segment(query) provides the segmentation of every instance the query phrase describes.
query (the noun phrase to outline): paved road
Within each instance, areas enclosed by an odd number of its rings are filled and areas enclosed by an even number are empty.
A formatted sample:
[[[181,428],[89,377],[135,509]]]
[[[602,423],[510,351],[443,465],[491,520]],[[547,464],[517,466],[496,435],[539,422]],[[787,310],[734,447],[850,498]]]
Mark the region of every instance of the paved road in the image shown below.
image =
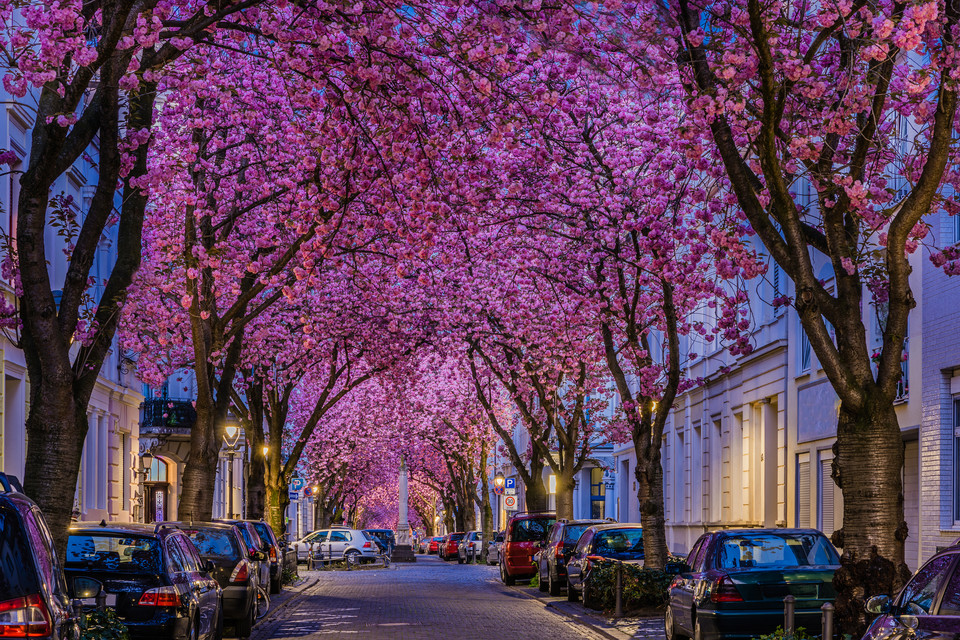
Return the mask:
[[[418,556],[418,563],[410,565],[394,565],[389,569],[359,571],[311,572],[310,577],[319,579],[316,586],[305,591],[276,614],[262,621],[255,630],[251,640],[312,640],[333,635],[364,640],[410,639],[425,640],[523,640],[566,639],[597,640],[610,638],[546,606],[545,601],[528,596],[519,589],[505,587],[500,583],[496,566],[446,564],[435,557]]]

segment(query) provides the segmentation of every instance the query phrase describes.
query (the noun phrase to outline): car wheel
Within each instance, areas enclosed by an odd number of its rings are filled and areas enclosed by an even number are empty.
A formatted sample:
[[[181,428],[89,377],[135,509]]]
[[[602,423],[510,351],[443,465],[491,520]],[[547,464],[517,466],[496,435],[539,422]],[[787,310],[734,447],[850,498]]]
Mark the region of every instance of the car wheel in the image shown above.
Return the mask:
[[[583,584],[581,598],[584,607],[590,609],[599,609],[601,608],[593,591],[593,589],[590,589],[589,584],[585,581]]]
[[[251,634],[255,616],[255,607],[252,606],[249,613],[244,620],[238,620],[235,625],[235,631],[240,640],[246,640]]]
[[[357,549],[352,549],[345,552],[344,557],[348,564],[353,565],[359,564],[360,560],[360,553]]]
[[[674,615],[670,606],[668,603],[664,616],[665,634],[667,640],[678,640],[679,638],[675,630]]]
[[[554,580],[552,573],[548,569],[548,590],[550,595],[556,597],[561,595],[561,590],[562,586],[559,580]]]
[[[464,564],[464,560],[463,557],[458,554],[458,559],[457,557],[458,563],[459,564]]]
[[[514,586],[516,581],[515,577],[511,576],[507,573],[505,563],[500,563],[500,574],[502,582],[508,586]]]
[[[546,578],[541,575],[539,571],[539,566],[538,568],[538,590],[543,593],[547,592],[548,588],[548,583]],[[548,573],[549,575],[549,568]]]
[[[282,589],[281,580],[279,576],[275,579],[271,579],[270,586],[270,594],[279,594]]]
[[[189,635],[187,640],[199,640],[200,636],[199,629],[199,620],[195,620],[191,622]]]
[[[570,602],[576,602],[579,600],[579,596],[577,592],[573,587],[568,580],[567,591],[567,600]]]

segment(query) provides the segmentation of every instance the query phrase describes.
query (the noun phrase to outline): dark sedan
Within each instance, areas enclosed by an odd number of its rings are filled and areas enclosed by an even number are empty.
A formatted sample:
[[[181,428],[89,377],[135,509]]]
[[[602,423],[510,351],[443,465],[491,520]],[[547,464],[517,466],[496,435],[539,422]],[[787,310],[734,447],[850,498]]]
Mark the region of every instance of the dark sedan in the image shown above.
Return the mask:
[[[874,614],[880,614],[873,622],[864,636],[864,640],[897,640],[904,638],[923,640],[953,640],[960,636],[960,571],[958,565],[960,558],[960,547],[955,545],[935,555],[917,571],[895,599],[885,596],[877,596],[867,601],[867,611]]]
[[[561,595],[561,589],[565,588],[567,578],[566,567],[581,535],[590,525],[610,523],[608,520],[574,520],[570,521],[562,519],[556,522],[551,529],[545,542],[541,549],[535,556],[539,571],[539,585],[540,591],[549,591],[550,595],[557,596]]]
[[[157,640],[218,640],[222,635],[221,588],[211,576],[212,565],[204,563],[188,537],[180,529],[158,525],[118,524],[109,526],[79,525],[70,529],[66,553],[65,572],[69,578],[92,577],[103,584],[108,606],[116,610],[117,615],[127,627],[132,639]]]
[[[223,616],[227,625],[233,627],[238,637],[244,639],[250,636],[257,612],[257,577],[253,572],[250,560],[246,557],[245,544],[236,527],[226,523],[193,523],[179,525],[190,538],[203,560],[211,562],[214,568],[211,574],[222,587]]]
[[[772,632],[783,623],[783,598],[790,594],[796,599],[796,626],[814,630],[821,625],[821,606],[836,599],[832,581],[834,573],[839,567],[839,556],[829,540],[820,531],[805,529],[753,529],[722,531],[704,534],[694,546],[681,573],[671,584],[665,619],[666,635],[671,640],[685,635],[705,640],[717,638],[752,638]]]
[[[567,565],[568,600],[575,601],[581,596],[585,607],[596,608],[595,594],[591,592],[590,576],[593,569],[602,564],[613,560],[634,563],[642,563],[644,557],[642,528],[640,524],[603,524],[588,526],[580,537]]]

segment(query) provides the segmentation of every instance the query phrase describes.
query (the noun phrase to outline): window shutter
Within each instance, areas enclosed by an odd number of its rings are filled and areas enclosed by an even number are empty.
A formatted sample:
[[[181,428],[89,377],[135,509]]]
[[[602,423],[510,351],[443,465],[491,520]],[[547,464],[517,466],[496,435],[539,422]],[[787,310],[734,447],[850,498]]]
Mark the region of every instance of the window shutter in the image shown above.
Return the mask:
[[[811,517],[811,497],[810,490],[811,486],[810,477],[810,465],[809,454],[803,454],[798,456],[797,475],[797,526],[800,528],[808,528],[812,526]]]
[[[825,535],[830,536],[834,531],[834,493],[835,485],[831,476],[831,466],[832,460],[820,460],[820,517],[819,528]]]

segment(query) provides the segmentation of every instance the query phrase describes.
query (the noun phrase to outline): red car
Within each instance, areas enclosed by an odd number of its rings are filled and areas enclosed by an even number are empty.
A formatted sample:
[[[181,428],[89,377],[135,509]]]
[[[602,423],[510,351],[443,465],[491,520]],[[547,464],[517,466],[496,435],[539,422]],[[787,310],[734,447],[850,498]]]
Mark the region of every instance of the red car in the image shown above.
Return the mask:
[[[442,540],[442,537],[433,537],[429,539],[427,547],[427,554],[438,554],[439,552],[440,541]]]
[[[533,561],[533,557],[547,537],[552,526],[556,521],[556,514],[552,512],[522,512],[515,515],[508,521],[500,553],[500,574],[502,582],[509,586],[515,584],[517,578],[526,579],[532,578],[538,570]]]
[[[448,534],[441,539],[439,550],[439,557],[444,560],[447,560],[458,557],[459,546],[460,542],[465,536],[465,532],[456,532]]]

